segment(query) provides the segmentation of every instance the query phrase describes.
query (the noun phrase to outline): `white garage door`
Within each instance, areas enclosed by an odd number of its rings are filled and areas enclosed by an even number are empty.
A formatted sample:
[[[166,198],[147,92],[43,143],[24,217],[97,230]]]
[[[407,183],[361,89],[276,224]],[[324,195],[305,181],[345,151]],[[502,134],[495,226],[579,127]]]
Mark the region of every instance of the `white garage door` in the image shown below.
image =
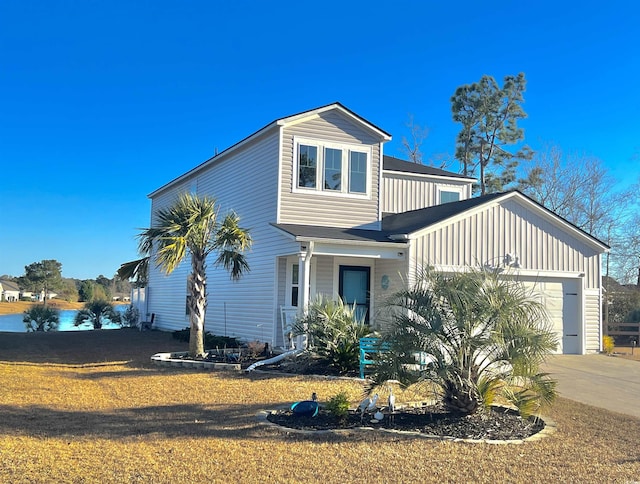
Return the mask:
[[[539,295],[548,313],[553,330],[557,333],[559,342],[558,353],[571,354],[581,354],[581,331],[580,327],[581,317],[580,307],[579,280],[575,279],[540,279],[534,282],[530,280],[525,282],[527,286],[532,288],[535,293]]]

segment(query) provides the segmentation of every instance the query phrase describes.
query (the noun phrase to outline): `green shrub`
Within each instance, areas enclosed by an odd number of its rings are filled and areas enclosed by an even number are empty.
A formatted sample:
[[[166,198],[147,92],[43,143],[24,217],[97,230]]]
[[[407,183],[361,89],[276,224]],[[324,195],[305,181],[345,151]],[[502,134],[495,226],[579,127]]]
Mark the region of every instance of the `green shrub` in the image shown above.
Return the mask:
[[[24,313],[23,320],[27,332],[36,332],[55,331],[58,329],[59,321],[59,311],[56,309],[49,306],[39,305],[35,305],[30,308]]]
[[[332,397],[327,403],[324,407],[334,416],[340,419],[344,419],[348,414],[349,407],[349,403],[347,395],[345,392],[340,392]]]
[[[370,329],[356,313],[356,309],[346,304],[340,299],[336,301],[320,297],[312,302],[304,316],[296,321],[293,328],[294,336],[306,334],[308,338],[307,351],[325,361],[330,366],[336,369],[341,373],[347,373],[355,371],[359,368],[359,339],[369,334]]]
[[[614,339],[612,336],[606,335],[604,336],[603,337],[603,350],[605,354],[610,355],[613,353],[615,345]]]
[[[139,312],[137,308],[133,305],[129,305],[122,315],[122,319],[121,324],[124,327],[134,327],[137,325],[139,317]]]
[[[427,267],[412,286],[393,295],[388,301],[390,320],[381,339],[389,345],[389,350],[381,354],[371,376],[372,386],[385,384],[390,380],[398,380],[402,387],[418,384],[434,386],[447,410],[469,414],[488,408],[498,397],[518,407],[522,416],[534,413],[554,400],[556,382],[540,369],[545,357],[557,348],[557,337],[550,325],[546,311],[533,292],[517,280],[506,277],[498,271],[475,270],[446,274]],[[426,364],[415,365],[415,354],[420,354]]]
[[[240,345],[238,340],[233,337],[214,335],[206,331],[204,338],[204,345],[205,349],[224,348],[238,348]]]
[[[233,337],[221,336],[214,335],[206,331],[204,338],[204,345],[205,349],[224,348],[238,348],[240,345],[237,339]],[[179,341],[184,342],[188,342],[190,338],[190,331],[189,327],[184,329],[173,332],[173,337]]]
[[[184,328],[186,329],[174,331],[172,335],[174,339],[176,339],[179,341],[184,342],[188,342],[190,337],[190,329],[188,328]]]

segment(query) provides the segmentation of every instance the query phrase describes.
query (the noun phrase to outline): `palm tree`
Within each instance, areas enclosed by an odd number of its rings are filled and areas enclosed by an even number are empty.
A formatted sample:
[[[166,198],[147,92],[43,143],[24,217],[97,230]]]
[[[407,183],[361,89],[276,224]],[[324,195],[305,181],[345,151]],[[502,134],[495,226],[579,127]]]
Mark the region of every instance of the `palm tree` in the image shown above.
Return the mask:
[[[59,312],[57,309],[49,307],[43,304],[44,305],[36,305],[26,310],[23,316],[23,320],[27,332],[56,331],[59,325]]]
[[[206,288],[206,269],[207,257],[215,251],[218,256],[213,264],[223,266],[229,273],[233,281],[238,279],[250,269],[243,253],[250,248],[252,241],[248,230],[239,226],[239,217],[233,212],[229,213],[219,222],[219,209],[214,199],[186,193],[179,196],[172,206],[158,211],[155,215],[156,226],[143,230],[139,237],[140,241],[139,248],[141,254],[151,254],[157,265],[167,274],[173,272],[190,253],[191,274],[188,280],[188,304],[190,312],[190,332],[189,353],[191,357],[204,356],[204,325],[207,293]]]
[[[557,347],[557,337],[549,327],[545,309],[533,293],[508,274],[471,269],[467,272],[448,275],[427,269],[411,288],[396,293],[389,301],[391,319],[389,327],[382,339],[392,348],[386,353],[381,353],[373,375],[373,385],[394,379],[407,386],[418,383],[431,383],[446,406],[453,411],[469,414],[492,404],[498,396],[517,406],[523,415],[529,415],[555,398],[555,382],[538,370],[545,357]]]
[[[303,316],[298,318],[292,329],[292,336],[306,335],[308,339],[306,353],[317,356],[342,373],[353,371],[359,369],[359,339],[371,333],[370,327],[364,323],[364,316],[359,316],[357,307],[348,305],[340,297],[335,300],[320,296],[310,303]]]
[[[74,319],[74,326],[79,326],[85,323],[91,323],[96,330],[101,329],[106,319],[113,323],[120,323],[121,319],[120,315],[114,308],[112,304],[107,301],[98,299],[86,303],[82,309],[77,313]]]

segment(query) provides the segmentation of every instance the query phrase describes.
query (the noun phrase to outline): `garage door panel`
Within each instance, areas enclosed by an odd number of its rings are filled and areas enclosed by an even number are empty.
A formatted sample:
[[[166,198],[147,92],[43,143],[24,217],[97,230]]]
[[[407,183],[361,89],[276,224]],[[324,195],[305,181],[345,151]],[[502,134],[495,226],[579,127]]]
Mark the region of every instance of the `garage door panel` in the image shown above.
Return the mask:
[[[557,353],[580,354],[580,323],[581,319],[580,312],[580,299],[578,289],[579,281],[568,279],[563,280],[559,279],[551,280],[547,279],[539,280],[523,280],[525,284],[545,307],[551,327],[558,337]]]

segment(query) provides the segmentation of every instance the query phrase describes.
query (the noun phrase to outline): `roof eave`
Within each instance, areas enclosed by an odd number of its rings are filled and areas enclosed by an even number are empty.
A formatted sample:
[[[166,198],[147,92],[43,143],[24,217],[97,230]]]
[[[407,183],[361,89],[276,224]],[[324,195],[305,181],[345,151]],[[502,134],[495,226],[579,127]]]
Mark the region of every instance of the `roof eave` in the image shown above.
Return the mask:
[[[467,216],[474,212],[485,209],[489,205],[494,204],[496,205],[511,198],[517,198],[524,201],[545,218],[550,219],[562,226],[579,239],[583,240],[592,247],[606,252],[610,252],[610,247],[598,239],[575,226],[545,207],[518,191],[514,190],[503,194],[502,196],[489,200],[465,211],[452,215],[433,224],[410,231],[407,235],[412,239],[437,229],[452,222],[453,219]]]
[[[476,183],[477,179],[469,177],[462,176],[456,177],[443,175],[419,173],[413,172],[383,169],[383,172],[391,174],[409,176],[414,176],[424,178],[435,178],[439,180],[448,180],[460,182],[469,182]]]
[[[207,168],[212,164],[221,160],[272,129],[278,125],[278,121],[274,121],[255,132],[233,145],[214,156],[206,160],[190,170],[155,190],[147,195],[148,198],[152,198],[162,192],[174,185],[190,178],[197,173]]]

